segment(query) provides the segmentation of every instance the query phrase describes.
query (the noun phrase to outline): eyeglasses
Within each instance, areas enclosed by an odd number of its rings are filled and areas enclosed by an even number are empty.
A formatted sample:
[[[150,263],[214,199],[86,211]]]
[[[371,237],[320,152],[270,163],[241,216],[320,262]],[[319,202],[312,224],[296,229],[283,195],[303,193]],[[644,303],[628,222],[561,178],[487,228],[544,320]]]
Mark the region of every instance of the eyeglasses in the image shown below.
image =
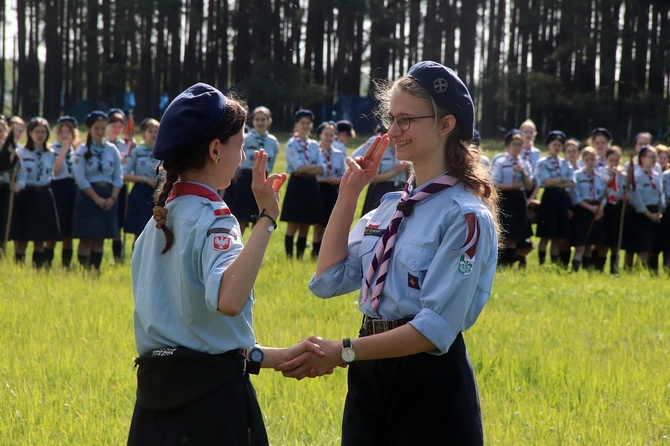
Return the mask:
[[[405,131],[409,130],[411,124],[414,120],[428,118],[434,118],[436,115],[416,116],[412,117],[405,113],[398,113],[396,117],[389,113],[386,119],[385,127],[389,128],[392,124],[396,123],[401,131]]]

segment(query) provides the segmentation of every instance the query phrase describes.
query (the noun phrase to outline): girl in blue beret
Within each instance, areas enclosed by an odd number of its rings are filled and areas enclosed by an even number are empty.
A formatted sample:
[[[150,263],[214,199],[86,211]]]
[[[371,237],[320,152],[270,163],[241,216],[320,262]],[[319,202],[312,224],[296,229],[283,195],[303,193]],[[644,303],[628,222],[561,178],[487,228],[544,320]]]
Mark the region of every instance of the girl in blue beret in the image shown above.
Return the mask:
[[[296,258],[301,259],[306,248],[309,226],[323,221],[323,210],[319,188],[316,178],[325,172],[325,168],[322,155],[317,142],[309,137],[313,126],[314,115],[310,110],[302,109],[296,112],[294,116],[295,124],[295,135],[287,141],[286,152],[287,171],[290,175],[284,199],[281,216],[281,220],[288,222],[285,238],[285,250],[287,258],[293,258],[294,234],[298,233],[296,244]]]
[[[80,264],[87,268],[92,265],[96,270],[100,269],[103,255],[104,239],[116,239],[119,233],[117,209],[120,189],[123,185],[121,157],[116,147],[105,140],[105,132],[109,119],[105,112],[95,111],[88,115],[86,121],[89,131],[86,142],[76,150],[74,162],[74,177],[79,189],[75,198],[73,217],[72,236],[80,239],[77,253]]]
[[[123,138],[122,135],[128,118],[124,112],[118,108],[112,108],[107,113],[109,120],[105,133],[105,139],[116,147],[121,157],[122,166],[126,159],[130,154],[135,144],[133,138]],[[119,234],[112,240],[112,250],[115,261],[119,262],[123,261],[124,251],[124,247],[120,233],[124,227],[127,209],[127,188],[125,180],[118,194],[117,216],[118,220]]]
[[[54,129],[58,140],[52,145],[56,158],[54,169],[54,175],[50,185],[53,192],[57,207],[61,234],[62,247],[61,256],[63,267],[68,268],[70,267],[73,254],[72,239],[71,233],[72,229],[72,217],[75,199],[78,190],[74,177],[74,162],[75,148],[81,144],[79,137],[78,122],[73,116],[62,116],[58,120]],[[55,239],[45,243],[45,252],[48,264],[52,262],[54,255]]]
[[[313,294],[325,298],[360,290],[359,305],[364,317],[359,337],[336,340],[313,338],[327,355],[322,358],[299,357],[277,368],[292,377],[317,376],[336,366],[348,366],[348,388],[342,424],[342,445],[433,445],[442,444],[483,445],[483,434],[477,385],[462,333],[476,321],[491,293],[498,253],[497,194],[489,173],[481,163],[478,146],[473,143],[474,106],[466,87],[452,70],[434,62],[422,62],[412,67],[408,74],[380,92],[381,113],[388,118],[388,135],[378,137],[363,157],[347,158],[348,169],[341,181],[339,195],[324,236],[316,271],[309,284]],[[376,174],[388,142],[394,143],[399,159],[413,162],[414,172],[402,192],[387,194],[377,209],[359,220],[350,232],[360,193]]]
[[[252,309],[255,301],[253,287],[279,214],[278,192],[286,178],[285,174],[266,174],[268,156],[262,148],[254,154],[252,189],[260,211],[245,247],[237,221],[216,191],[227,187],[241,162],[245,160],[243,127],[247,117],[246,107],[241,102],[225,97],[221,92],[206,84],[196,84],[177,96],[164,113],[153,150],[154,156],[163,162],[166,173],[165,183],[159,189],[153,220],[148,223],[136,243],[132,258],[135,340],[138,353],[138,392],[128,440],[130,446],[186,444],[267,445],[268,441],[261,412],[249,374],[257,374],[261,367],[271,367],[305,352],[321,354],[316,344],[305,340],[284,350],[255,346]]]

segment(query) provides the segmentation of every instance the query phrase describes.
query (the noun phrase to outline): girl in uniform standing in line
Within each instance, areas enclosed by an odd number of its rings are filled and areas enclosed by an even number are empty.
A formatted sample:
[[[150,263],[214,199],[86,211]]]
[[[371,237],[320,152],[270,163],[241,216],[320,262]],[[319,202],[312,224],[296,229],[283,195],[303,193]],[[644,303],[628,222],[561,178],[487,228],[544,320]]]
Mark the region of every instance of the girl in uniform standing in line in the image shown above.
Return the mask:
[[[325,167],[317,142],[309,138],[313,125],[314,115],[310,110],[300,109],[294,114],[295,128],[295,135],[287,142],[286,150],[287,173],[291,174],[288,184],[281,214],[281,220],[288,222],[285,240],[285,251],[288,258],[293,258],[293,242],[296,231],[298,233],[296,248],[296,258],[301,259],[305,251],[308,233],[310,225],[323,222],[323,209],[319,189],[316,177],[324,173]]]
[[[263,149],[268,156],[267,173],[272,172],[279,152],[279,143],[276,137],[268,132],[272,122],[271,112],[267,107],[259,106],[254,109],[251,115],[253,129],[244,137],[245,159],[241,164],[238,170],[239,174],[234,190],[233,198],[229,204],[232,212],[238,220],[243,235],[250,222],[254,221],[252,216],[257,215],[259,211],[251,188],[254,157],[256,151]]]
[[[57,206],[60,228],[60,238],[62,245],[61,259],[63,267],[70,268],[73,253],[72,236],[72,218],[76,194],[78,189],[74,179],[73,166],[75,148],[81,144],[79,137],[78,123],[75,117],[69,116],[62,116],[58,120],[54,129],[58,140],[51,147],[56,157],[54,168],[54,175],[50,185]],[[50,265],[54,257],[54,248],[57,240],[46,241],[45,248],[46,261]]]
[[[0,153],[2,165],[0,169],[0,256],[4,256],[6,249],[5,238],[7,234],[7,226],[9,215],[10,194],[11,192],[10,185],[13,174],[18,166],[17,156],[13,142],[13,138],[9,138],[10,132],[10,128],[4,116],[0,117],[0,146],[2,149]]]
[[[629,196],[625,189],[625,177],[619,165],[621,158],[621,151],[619,147],[614,146],[606,151],[607,168],[599,170],[604,180],[607,188],[603,222],[606,241],[605,251],[603,255],[606,257],[608,247],[610,251],[610,274],[618,274],[619,252],[619,241],[623,208],[623,202],[628,200]]]
[[[448,443],[475,446],[483,444],[483,429],[476,381],[462,333],[474,323],[490,295],[496,268],[498,235],[496,189],[480,160],[479,148],[473,143],[474,106],[465,86],[453,71],[435,62],[420,62],[381,94],[380,101],[389,121],[388,136],[379,137],[362,158],[347,159],[349,169],[342,179],[339,196],[323,240],[322,249],[310,287],[314,294],[326,298],[362,289],[359,300],[364,319],[360,338],[333,341],[314,337],[327,356],[320,358],[299,357],[277,368],[289,376],[299,377],[319,375],[338,365],[348,364],[348,389],[343,418],[342,445],[432,445]],[[387,194],[378,209],[362,218],[349,233],[360,192],[376,173],[389,137],[395,142],[398,159],[412,161],[415,171],[402,193]]]
[[[549,133],[546,138],[546,143],[548,150],[548,155],[540,159],[537,164],[534,175],[537,185],[544,188],[537,217],[537,223],[536,236],[540,238],[538,250],[539,264],[543,266],[546,256],[546,247],[551,239],[551,263],[558,263],[561,241],[565,246],[565,241],[569,236],[569,225],[568,214],[570,202],[566,189],[574,186],[572,168],[567,161],[558,156],[566,139],[564,132],[555,130]]]
[[[634,170],[635,187],[631,194],[630,202],[635,211],[632,215],[627,233],[625,248],[628,254],[637,254],[639,261],[646,267],[653,267],[649,262],[651,254],[657,252],[657,238],[659,225],[665,208],[665,198],[661,176],[654,168],[656,166],[657,156],[655,149],[650,146],[644,146],[639,153],[639,168]]]
[[[13,133],[14,140],[17,148],[21,147],[20,141],[23,137],[25,130],[26,126],[25,125],[25,121],[19,116],[12,116],[9,121],[10,128]]]
[[[350,141],[356,137],[356,133],[353,125],[350,121],[346,120],[340,120],[335,124],[337,131],[335,140],[333,143],[333,147],[337,149],[346,154],[347,152],[346,146]]]
[[[32,118],[27,127],[27,144],[17,150],[20,161],[16,181],[12,186],[16,195],[14,203],[10,237],[14,240],[15,252],[15,260],[21,264],[24,260],[28,241],[33,241],[33,265],[40,268],[47,263],[44,253],[44,241],[57,239],[60,235],[60,231],[57,212],[53,194],[49,186],[52,178],[55,161],[54,152],[48,147],[47,142],[49,138],[49,124],[43,117]]]
[[[312,258],[318,257],[323,236],[324,231],[331,214],[337,198],[340,181],[346,169],[345,160],[347,156],[346,152],[336,148],[334,144],[336,136],[336,128],[334,124],[330,122],[324,122],[317,127],[317,138],[319,138],[319,147],[324,160],[325,168],[325,172],[317,177],[319,186],[324,213],[324,217],[323,221],[314,225],[312,248]]]
[[[87,269],[91,264],[96,270],[100,270],[105,238],[115,239],[118,234],[118,215],[117,211],[119,192],[123,184],[121,157],[117,148],[105,140],[105,130],[109,119],[106,113],[99,111],[94,111],[87,116],[86,123],[89,129],[86,143],[79,147],[75,154],[74,173],[78,189],[74,207],[73,218],[72,237],[81,239],[78,246],[78,261]]]
[[[306,340],[284,350],[256,346],[253,325],[254,284],[279,213],[278,191],[286,178],[285,174],[266,175],[267,154],[261,149],[254,156],[252,187],[261,213],[244,247],[236,219],[216,191],[227,187],[244,155],[242,130],[247,115],[245,106],[206,84],[196,84],[175,98],[164,113],[153,153],[164,165],[166,177],[154,210],[154,221],[148,223],[137,242],[132,259],[135,340],[138,353],[138,392],[127,445],[217,444],[262,446],[268,444],[263,418],[249,374],[258,373],[261,367],[271,367],[306,351],[321,354],[318,346]]]
[[[595,168],[598,170],[608,165],[605,159],[606,150],[611,147],[612,136],[608,129],[601,127],[599,127],[592,130],[588,143],[591,146],[596,150],[597,155]]]
[[[500,192],[499,219],[505,236],[505,240],[498,264],[502,266],[511,265],[517,260],[517,253],[518,243],[529,238],[532,234],[527,214],[526,191],[533,188],[534,184],[532,178],[530,164],[520,156],[523,139],[518,129],[512,129],[505,135],[505,156],[496,156],[492,171],[493,180]]]
[[[133,139],[127,140],[121,137],[124,130],[127,118],[126,114],[120,108],[112,108],[107,113],[109,120],[105,133],[106,140],[114,145],[117,149],[121,157],[122,167],[135,145]],[[125,248],[123,244],[120,232],[124,225],[126,217],[127,205],[127,187],[124,181],[118,195],[117,212],[119,233],[113,238],[112,245],[113,255],[116,262],[122,262]]]
[[[598,248],[604,248],[606,240],[603,222],[604,210],[606,199],[604,195],[606,184],[602,177],[596,172],[595,167],[597,154],[594,148],[587,146],[581,152],[583,167],[574,172],[574,181],[575,185],[571,192],[571,196],[573,207],[572,227],[570,233],[571,245],[576,247],[572,263],[572,272],[578,272],[587,247],[594,245]],[[606,258],[598,256],[592,260],[597,270],[602,271]],[[592,252],[585,253],[590,257]]]
[[[123,176],[124,182],[133,182],[134,184],[128,198],[128,206],[124,228],[126,233],[133,233],[135,241],[153,215],[154,197],[156,182],[156,170],[160,162],[153,157],[152,150],[159,127],[159,122],[151,117],[143,120],[139,127],[144,141],[141,145],[133,147],[123,166]]]

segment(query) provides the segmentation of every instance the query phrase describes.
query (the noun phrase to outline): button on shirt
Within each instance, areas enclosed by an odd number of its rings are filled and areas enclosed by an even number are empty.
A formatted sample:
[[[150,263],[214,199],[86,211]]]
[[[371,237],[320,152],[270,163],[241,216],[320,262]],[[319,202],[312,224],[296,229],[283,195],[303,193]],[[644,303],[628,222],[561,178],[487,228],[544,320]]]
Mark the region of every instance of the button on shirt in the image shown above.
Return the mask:
[[[404,218],[400,224],[387,276],[376,314],[370,305],[370,298],[359,308],[370,317],[387,319],[414,318],[411,324],[438,348],[433,354],[445,354],[458,334],[473,325],[490,295],[496,267],[498,241],[490,210],[478,199],[459,184],[435,194],[416,204],[411,215]],[[359,220],[349,236],[348,255],[345,260],[330,267],[318,277],[312,277],[308,286],[315,295],[324,299],[361,289],[363,279],[374,257],[376,248],[395,211],[401,193],[385,194],[378,209]]]
[[[167,203],[167,224],[174,232],[174,244],[166,254],[160,254],[166,242],[163,232],[155,227],[155,220],[149,221],[137,242],[132,256],[132,278],[135,301],[134,323],[137,352],[141,354],[158,348],[180,346],[211,354],[217,354],[236,349],[251,347],[255,342],[252,321],[253,291],[238,316],[227,316],[218,311],[218,296],[221,280],[227,269],[243,248],[238,222],[222,201],[212,201],[199,195],[180,195]],[[215,194],[215,190],[198,183],[193,182]]]
[[[531,172],[531,167],[530,163],[520,157],[516,157],[516,158],[509,154],[505,154],[505,156],[499,156],[494,159],[494,163],[492,167],[493,179],[495,184],[509,185],[516,184],[521,184],[521,191],[525,190],[521,172],[515,172],[514,167],[519,164],[522,166],[524,171],[528,177],[532,179]]]
[[[264,135],[260,135],[254,128],[244,139],[244,148],[246,159],[240,166],[240,169],[253,169],[253,164],[255,151],[262,149],[268,154],[268,161],[266,167],[266,173],[271,173],[274,167],[277,157],[279,154],[279,143],[276,137],[266,132]]]
[[[54,174],[52,180],[60,180],[64,179],[73,178],[74,174],[73,175],[74,153],[74,148],[70,147],[66,155],[60,170],[58,174]],[[55,141],[51,147],[55,154],[56,159],[61,152],[62,148],[61,142]]]
[[[74,175],[77,186],[81,189],[86,189],[91,187],[91,183],[100,182],[106,182],[110,183],[115,187],[123,187],[123,182],[121,164],[121,157],[116,147],[110,143],[106,142],[99,144],[91,142],[90,156],[87,160],[85,155],[89,149],[84,143],[75,151],[74,170]]]
[[[312,139],[308,139],[307,141],[302,141],[299,137],[295,136],[290,138],[286,146],[286,172],[289,174],[293,173],[302,166],[307,165],[317,165],[325,171],[326,167],[323,162],[322,156],[316,141]]]
[[[604,193],[606,188],[606,184],[602,176],[595,172],[589,173],[584,168],[577,170],[574,174],[574,179],[575,187],[571,189],[570,195],[572,204],[576,205],[583,201],[591,202],[600,201],[603,205],[606,204],[607,198]]]
[[[154,158],[152,153],[152,149],[143,143],[133,148],[130,155],[126,159],[126,161],[123,167],[123,175],[130,175],[132,174],[144,177],[154,178],[156,175],[156,169],[160,162]]]
[[[48,186],[52,179],[55,160],[55,155],[53,151],[40,148],[36,148],[31,151],[25,147],[21,147],[16,151],[20,159],[20,164],[17,173],[16,182],[23,187],[30,186]]]
[[[546,187],[544,183],[547,179],[554,178],[563,178],[572,181],[573,177],[573,169],[568,161],[559,157],[551,157],[547,156],[540,159],[538,162],[534,172],[534,176],[536,183],[541,187]]]

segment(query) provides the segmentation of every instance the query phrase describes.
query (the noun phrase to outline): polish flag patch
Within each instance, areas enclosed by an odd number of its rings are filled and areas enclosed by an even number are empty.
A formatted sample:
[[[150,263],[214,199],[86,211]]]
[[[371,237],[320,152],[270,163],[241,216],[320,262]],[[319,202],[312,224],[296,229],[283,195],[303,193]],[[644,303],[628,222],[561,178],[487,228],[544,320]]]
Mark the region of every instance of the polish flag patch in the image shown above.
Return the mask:
[[[213,237],[213,248],[218,251],[226,251],[230,248],[231,244],[231,238],[228,236],[222,235],[218,235]]]

